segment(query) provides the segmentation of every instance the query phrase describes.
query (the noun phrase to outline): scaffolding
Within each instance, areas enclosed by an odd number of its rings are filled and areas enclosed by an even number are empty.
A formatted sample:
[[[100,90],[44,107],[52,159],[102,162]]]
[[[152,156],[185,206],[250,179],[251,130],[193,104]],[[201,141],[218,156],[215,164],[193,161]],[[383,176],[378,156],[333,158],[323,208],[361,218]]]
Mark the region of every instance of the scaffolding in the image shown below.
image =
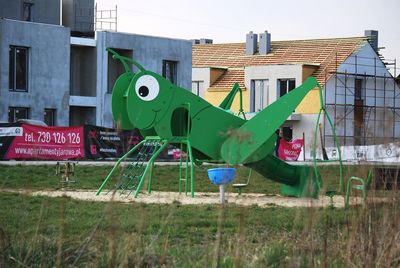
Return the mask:
[[[96,31],[101,30],[112,31],[117,32],[117,6],[115,6],[115,9],[101,10],[99,10],[96,2],[95,9],[95,29]]]
[[[336,62],[334,71],[329,72],[325,71],[325,86],[324,90],[327,112],[333,116],[337,136],[341,146],[373,145],[386,143],[400,141],[400,90],[396,80],[396,61],[390,62],[383,62],[379,55],[373,58],[356,55],[350,56],[345,62],[338,65],[338,56],[336,53]],[[324,141],[327,146],[336,146],[332,130],[325,122],[325,130]],[[393,75],[388,72],[388,66],[393,66]]]

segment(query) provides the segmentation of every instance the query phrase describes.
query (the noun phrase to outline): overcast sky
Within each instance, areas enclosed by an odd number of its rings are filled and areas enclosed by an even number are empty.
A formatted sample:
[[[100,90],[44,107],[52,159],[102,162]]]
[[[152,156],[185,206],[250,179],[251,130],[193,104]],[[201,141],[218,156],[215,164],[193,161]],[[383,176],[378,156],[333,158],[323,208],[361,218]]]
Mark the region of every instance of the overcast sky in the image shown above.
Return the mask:
[[[397,60],[397,75],[400,75],[400,0],[255,0],[202,0],[198,1],[182,0],[96,0],[99,9],[105,9],[118,7],[118,31],[157,36],[185,39],[211,38],[215,43],[238,42],[244,42],[246,33],[250,31],[258,33],[268,30],[271,34],[272,41],[277,40],[363,36],[366,29],[379,30],[379,47],[386,47],[381,52],[386,59]]]

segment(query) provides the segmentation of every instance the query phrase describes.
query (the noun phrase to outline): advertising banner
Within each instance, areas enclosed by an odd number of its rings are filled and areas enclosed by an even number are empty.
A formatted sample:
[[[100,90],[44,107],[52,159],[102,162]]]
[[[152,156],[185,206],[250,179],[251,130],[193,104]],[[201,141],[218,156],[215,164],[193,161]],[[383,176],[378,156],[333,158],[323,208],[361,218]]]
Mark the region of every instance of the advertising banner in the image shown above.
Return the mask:
[[[0,125],[0,159],[6,159],[5,157],[12,142],[16,136],[21,136],[23,131],[20,123],[3,123],[1,124]]]
[[[26,124],[23,124],[15,129],[15,133],[19,135],[13,135],[13,140],[6,149],[5,159],[39,159],[60,160],[80,158],[84,158],[84,144],[83,127],[45,127]],[[2,135],[10,135],[13,130],[10,129],[1,131]]]
[[[304,143],[303,139],[296,139],[291,142],[288,142],[283,139],[281,139],[279,143],[278,154],[279,158],[283,160],[290,161],[297,161]]]
[[[61,160],[85,158],[86,159],[96,159],[119,158],[126,153],[143,139],[140,133],[137,129],[129,131],[118,131],[114,129],[89,125],[74,127],[51,127],[17,123],[5,123],[0,125],[0,159],[6,160],[15,159]],[[166,155],[165,159],[170,158]],[[159,157],[163,158],[164,154]]]
[[[108,128],[89,125],[85,125],[85,157],[95,159],[114,158],[118,158],[122,156],[143,139],[140,134],[138,130],[127,131],[118,131],[114,129]]]
[[[173,149],[168,149],[168,156],[169,160],[179,160],[182,154],[182,159],[186,159],[186,152],[180,150],[180,149],[173,147],[171,148]]]

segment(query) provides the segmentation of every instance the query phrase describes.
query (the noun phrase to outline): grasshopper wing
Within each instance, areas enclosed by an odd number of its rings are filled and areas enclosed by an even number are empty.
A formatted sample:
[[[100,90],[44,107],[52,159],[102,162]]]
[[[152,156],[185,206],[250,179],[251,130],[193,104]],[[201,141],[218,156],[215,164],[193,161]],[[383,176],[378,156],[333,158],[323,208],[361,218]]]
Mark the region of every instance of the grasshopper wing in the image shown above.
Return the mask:
[[[319,85],[317,81],[314,77],[309,77],[304,83],[287,94],[283,96],[260,112],[250,120],[237,129],[233,130],[230,136],[223,144],[221,148],[221,153],[223,160],[230,164],[242,164],[254,162],[263,158],[274,150],[276,139],[276,130],[283,124],[296,108],[309,91]]]

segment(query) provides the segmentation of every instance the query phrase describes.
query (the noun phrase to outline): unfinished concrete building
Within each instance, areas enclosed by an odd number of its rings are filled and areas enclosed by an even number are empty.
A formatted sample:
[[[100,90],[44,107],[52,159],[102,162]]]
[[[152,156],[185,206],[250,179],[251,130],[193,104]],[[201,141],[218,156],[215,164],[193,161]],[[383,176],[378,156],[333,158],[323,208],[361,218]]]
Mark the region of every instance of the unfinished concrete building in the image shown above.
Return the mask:
[[[116,10],[99,10],[95,5],[94,0],[64,0],[60,1],[44,0],[18,0],[14,1],[0,0],[0,63],[3,68],[0,69],[0,122],[13,122],[19,119],[32,119],[42,121],[49,125],[61,126],[90,124],[108,127],[113,126],[110,104],[112,86],[117,78],[123,71],[119,63],[113,60],[104,49],[111,47],[126,56],[133,57],[147,69],[162,74],[166,65],[174,67],[167,73],[163,74],[176,84],[189,89],[191,83],[192,46],[190,41],[123,33],[116,32]]]

